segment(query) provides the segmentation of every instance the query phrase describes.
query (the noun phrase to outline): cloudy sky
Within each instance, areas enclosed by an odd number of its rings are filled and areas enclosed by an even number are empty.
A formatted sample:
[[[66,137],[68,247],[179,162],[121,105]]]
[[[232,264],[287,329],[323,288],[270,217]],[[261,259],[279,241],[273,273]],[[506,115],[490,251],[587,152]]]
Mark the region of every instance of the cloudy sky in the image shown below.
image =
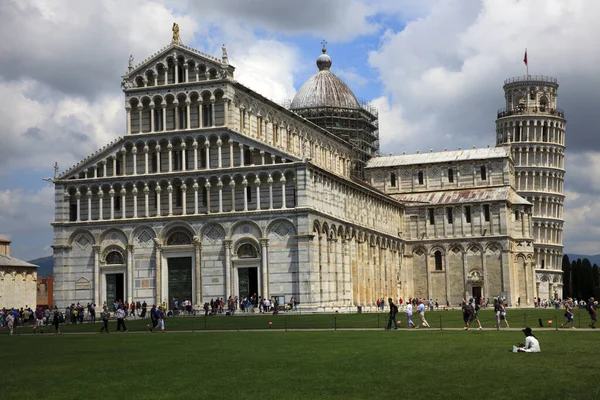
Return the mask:
[[[0,197],[0,233],[13,239],[13,255],[25,259],[51,254],[53,207],[53,187],[41,179],[52,175],[54,162],[58,160],[62,171],[125,132],[124,103],[120,82],[131,53],[137,62],[170,43],[172,22],[179,22],[183,43],[219,57],[221,44],[226,43],[231,63],[236,67],[236,79],[275,101],[290,99],[303,82],[317,70],[314,63],[324,38],[333,61],[332,70],[348,83],[357,96],[379,106],[382,154],[476,147],[494,144],[495,112],[504,105],[502,85],[505,78],[524,74],[523,53],[527,46],[531,74],[550,75],[559,78],[559,106],[566,111],[567,131],[565,251],[582,254],[600,254],[600,206],[596,200],[600,192],[600,133],[594,119],[600,107],[599,47],[596,42],[600,34],[600,2],[589,0],[293,0],[151,1],[3,0],[0,9]]]

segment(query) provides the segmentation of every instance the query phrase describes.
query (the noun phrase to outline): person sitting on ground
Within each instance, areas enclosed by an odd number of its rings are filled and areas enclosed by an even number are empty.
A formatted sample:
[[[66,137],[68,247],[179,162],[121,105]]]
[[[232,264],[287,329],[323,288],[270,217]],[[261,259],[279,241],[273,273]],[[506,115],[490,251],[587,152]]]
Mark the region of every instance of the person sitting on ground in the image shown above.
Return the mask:
[[[533,334],[531,328],[527,327],[522,330],[526,337],[525,345],[521,344],[516,348],[518,352],[525,352],[534,353],[541,352],[540,345],[538,340]],[[514,352],[514,347],[513,350]]]

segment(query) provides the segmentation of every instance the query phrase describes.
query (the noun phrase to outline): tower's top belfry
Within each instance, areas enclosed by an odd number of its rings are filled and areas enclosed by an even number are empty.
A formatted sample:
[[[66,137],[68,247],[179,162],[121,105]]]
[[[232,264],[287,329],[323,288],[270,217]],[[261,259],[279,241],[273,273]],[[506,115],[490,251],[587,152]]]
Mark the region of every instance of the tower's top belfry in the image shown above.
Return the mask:
[[[558,80],[555,78],[543,75],[528,75],[510,78],[504,81],[504,88],[506,104],[505,107],[499,110],[497,115],[498,119],[517,114],[550,115],[564,118],[564,112],[557,107]]]

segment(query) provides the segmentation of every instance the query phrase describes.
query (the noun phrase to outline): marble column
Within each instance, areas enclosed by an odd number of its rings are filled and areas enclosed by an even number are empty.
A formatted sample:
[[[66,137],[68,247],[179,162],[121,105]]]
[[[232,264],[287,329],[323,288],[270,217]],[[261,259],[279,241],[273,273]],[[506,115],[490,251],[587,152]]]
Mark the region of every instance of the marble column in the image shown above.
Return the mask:
[[[270,299],[269,288],[268,261],[268,240],[269,239],[265,238],[260,239],[261,249],[261,253],[262,285],[262,293],[263,299]]]
[[[227,239],[222,241],[225,248],[225,294],[224,299],[228,299],[232,292],[231,283],[231,253],[232,240]]]
[[[98,202],[99,212],[99,216],[98,220],[102,221],[103,219],[103,201],[104,193],[101,188],[97,194],[98,196]]]
[[[91,221],[92,219],[92,193],[90,189],[88,189],[87,193],[86,191],[87,203],[87,221]]]
[[[162,246],[159,241],[155,237],[155,263],[156,267],[155,278],[155,301],[157,305],[163,304],[162,303]]]
[[[202,267],[201,269],[202,257],[201,251],[202,249],[202,244],[199,237],[195,235],[194,239],[195,259],[195,304],[200,307],[203,305],[202,290]]]
[[[134,250],[134,245],[127,245],[126,249],[127,255],[127,293],[126,298],[128,298],[130,302],[134,302],[133,290],[134,286],[133,282],[134,272],[134,256],[133,258]]]
[[[94,261],[94,285],[93,283],[94,291],[94,304],[100,305],[100,279],[101,281],[100,272],[99,257],[101,246],[99,245],[93,245]]]
[[[235,183],[232,179],[229,184],[229,185],[231,189],[232,198],[231,205],[231,212],[235,212]]]

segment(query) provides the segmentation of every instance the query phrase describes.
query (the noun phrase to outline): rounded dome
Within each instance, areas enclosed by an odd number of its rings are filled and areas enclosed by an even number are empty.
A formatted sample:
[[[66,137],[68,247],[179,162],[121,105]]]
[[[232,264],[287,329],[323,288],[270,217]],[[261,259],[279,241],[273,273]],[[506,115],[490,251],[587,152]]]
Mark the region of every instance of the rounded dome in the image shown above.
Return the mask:
[[[343,81],[330,71],[332,63],[331,57],[323,49],[323,53],[317,59],[316,63],[319,69],[319,71],[303,84],[291,102],[290,109],[295,110],[324,107],[359,109],[360,105],[352,91]]]

